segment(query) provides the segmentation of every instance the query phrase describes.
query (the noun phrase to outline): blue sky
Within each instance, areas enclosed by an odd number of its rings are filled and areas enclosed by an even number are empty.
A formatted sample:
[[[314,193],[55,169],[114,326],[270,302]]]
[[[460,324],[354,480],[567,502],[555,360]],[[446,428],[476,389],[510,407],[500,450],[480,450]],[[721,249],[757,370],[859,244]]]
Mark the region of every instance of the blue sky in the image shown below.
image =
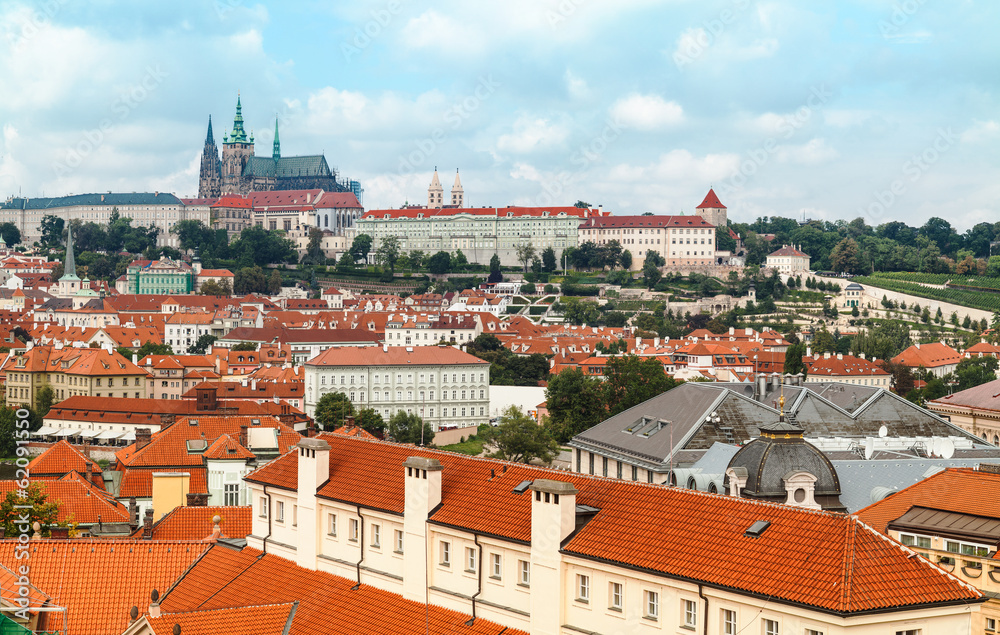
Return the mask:
[[[246,125],[255,131],[258,154],[270,154],[275,116],[280,118],[283,155],[323,153],[343,175],[363,182],[368,209],[425,201],[432,169],[438,166],[447,190],[458,167],[471,205],[570,204],[581,199],[619,213],[690,213],[713,185],[737,222],[768,215],[850,220],[862,214],[872,225],[896,219],[918,224],[939,215],[963,230],[978,222],[999,220],[1000,76],[998,72],[1000,4],[925,0],[813,2],[598,0],[510,0],[501,3],[389,1],[255,3],[233,0],[162,3],[48,0],[37,3],[0,3],[0,127],[0,194],[37,196],[99,191],[169,191],[193,197],[207,119],[212,114],[217,140],[232,124],[237,91],[242,95]]]

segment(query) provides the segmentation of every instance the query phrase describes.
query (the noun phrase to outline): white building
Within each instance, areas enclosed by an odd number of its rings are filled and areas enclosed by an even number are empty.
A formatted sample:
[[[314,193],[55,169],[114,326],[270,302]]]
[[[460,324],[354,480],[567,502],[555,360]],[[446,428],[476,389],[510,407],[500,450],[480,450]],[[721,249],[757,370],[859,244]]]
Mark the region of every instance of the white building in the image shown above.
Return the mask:
[[[780,249],[773,252],[768,255],[766,261],[766,266],[786,274],[808,272],[810,269],[810,256],[793,246],[785,245]]]
[[[686,633],[774,635],[927,635],[968,632],[986,596],[851,516],[619,480],[605,479],[400,445],[331,435],[299,441],[297,448],[246,477],[254,508],[248,547],[290,559],[307,569],[324,571],[422,603],[437,605],[537,635],[569,635],[603,633]]]
[[[716,243],[715,239],[716,227],[700,216],[654,216],[606,216],[589,218],[579,228],[581,243],[591,241],[600,245],[615,241],[632,254],[631,270],[641,270],[648,252],[655,251],[665,259],[667,266],[676,267],[712,265],[715,261]]]
[[[402,252],[421,250],[426,254],[444,251],[454,254],[461,250],[469,262],[487,264],[496,253],[504,266],[519,265],[515,248],[526,243],[534,247],[539,258],[545,248],[552,247],[558,260],[566,247],[576,247],[579,225],[588,218],[605,214],[602,210],[571,207],[510,207],[502,208],[440,208],[408,207],[401,209],[369,210],[357,222],[347,236],[349,241],[358,234],[367,234],[373,238],[372,255],[376,252],[386,236],[397,236]]]
[[[172,194],[159,192],[121,193],[107,193],[101,194],[84,194],[50,198],[10,198],[0,206],[0,222],[13,222],[22,233],[22,242],[30,244],[41,239],[41,222],[45,216],[57,216],[68,222],[75,219],[107,225],[115,208],[121,217],[133,219],[133,226],[157,227],[160,231],[157,241],[159,246],[179,247],[178,237],[169,231],[175,224],[183,220],[198,220],[208,225],[210,221],[209,208],[204,204],[185,205],[184,201]]]
[[[346,394],[356,409],[371,408],[379,412],[386,421],[399,411],[418,415],[436,431],[456,427],[475,427],[489,421],[489,363],[450,346],[424,346],[404,347],[387,345],[381,348],[339,348],[327,350],[305,363],[305,411],[308,416],[314,416],[316,404],[324,394],[340,392]]]

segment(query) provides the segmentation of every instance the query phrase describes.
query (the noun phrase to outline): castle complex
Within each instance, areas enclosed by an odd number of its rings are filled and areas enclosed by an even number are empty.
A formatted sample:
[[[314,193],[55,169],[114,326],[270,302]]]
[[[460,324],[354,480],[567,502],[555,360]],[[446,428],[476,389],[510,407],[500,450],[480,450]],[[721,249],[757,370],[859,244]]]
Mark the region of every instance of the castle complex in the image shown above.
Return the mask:
[[[199,198],[217,198],[225,194],[247,195],[251,192],[263,191],[320,189],[327,192],[352,192],[360,198],[361,192],[360,182],[338,179],[337,171],[329,166],[324,155],[315,155],[288,157],[281,157],[278,123],[276,118],[271,157],[256,156],[252,131],[248,136],[244,126],[241,102],[238,97],[232,131],[223,134],[221,159],[214,139],[211,116],[209,120],[208,129],[202,156],[199,181]]]

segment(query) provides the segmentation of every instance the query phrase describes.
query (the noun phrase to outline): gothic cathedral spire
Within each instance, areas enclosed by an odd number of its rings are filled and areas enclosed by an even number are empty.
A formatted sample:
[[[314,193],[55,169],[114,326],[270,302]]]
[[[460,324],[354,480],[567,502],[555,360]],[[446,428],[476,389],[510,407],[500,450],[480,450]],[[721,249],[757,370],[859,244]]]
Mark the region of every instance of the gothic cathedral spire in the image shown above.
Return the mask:
[[[215,144],[213,133],[211,114],[209,117],[207,133],[206,141],[206,145],[210,145],[214,146]]]
[[[221,164],[218,150],[214,138],[211,116],[210,115],[208,125],[206,139],[201,160],[199,180],[199,198],[215,198],[221,195]]]
[[[276,116],[275,127],[273,145],[273,152],[272,156],[274,160],[278,160],[280,157],[280,144],[278,126],[278,119]]]

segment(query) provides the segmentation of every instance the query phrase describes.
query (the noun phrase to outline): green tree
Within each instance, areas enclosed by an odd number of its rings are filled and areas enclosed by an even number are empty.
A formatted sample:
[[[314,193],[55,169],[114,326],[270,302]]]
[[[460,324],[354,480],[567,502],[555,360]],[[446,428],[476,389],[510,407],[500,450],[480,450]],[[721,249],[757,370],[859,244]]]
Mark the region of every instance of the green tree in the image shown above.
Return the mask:
[[[353,271],[356,267],[356,259],[352,251],[345,251],[338,260],[336,267],[337,273],[347,273]]]
[[[158,344],[148,341],[135,352],[139,360],[151,355],[161,356],[174,354],[174,352],[169,344]],[[123,347],[118,349],[118,352],[127,351],[122,354],[127,358],[131,359],[132,350]]]
[[[623,250],[618,259],[618,264],[626,271],[630,270],[632,265],[633,259],[631,251],[627,250]]]
[[[583,324],[595,325],[600,319],[600,313],[596,302],[587,300],[583,301],[573,298],[564,298],[562,302],[564,319],[569,323],[578,325]]]
[[[525,414],[518,407],[511,405],[499,417],[497,426],[483,426],[479,434],[486,443],[495,449],[489,457],[521,463],[529,463],[536,459],[546,464],[550,463],[559,450],[559,446],[552,437],[550,431]]]
[[[276,295],[281,292],[282,284],[282,278],[280,272],[275,268],[268,279],[267,286],[267,292],[272,295]]]
[[[65,227],[65,221],[62,217],[54,215],[44,215],[40,223],[41,239],[41,245],[49,247],[55,247],[63,244],[63,235]]]
[[[8,247],[12,247],[21,242],[21,233],[17,226],[11,222],[0,223],[0,235]]]
[[[551,378],[546,389],[546,400],[549,413],[547,424],[554,438],[561,443],[568,442],[573,436],[598,424],[607,417],[607,408],[600,380],[585,376],[579,368],[568,368]]]
[[[209,334],[202,334],[193,345],[188,348],[188,354],[197,355],[202,355],[206,353],[218,338],[216,336]]]
[[[243,295],[255,293],[268,293],[268,279],[263,269],[258,264],[251,267],[244,267],[237,270],[234,275],[233,290],[238,295]]]
[[[388,435],[395,441],[399,443],[409,443],[424,446],[431,443],[435,435],[432,426],[417,415],[401,410],[391,417],[387,427]]]
[[[675,387],[678,383],[665,372],[662,362],[655,358],[643,359],[635,355],[626,355],[609,359],[605,367],[603,384],[604,400],[608,407],[609,415],[613,416]]]
[[[344,425],[345,418],[356,413],[353,405],[346,394],[342,392],[333,392],[322,395],[316,405],[313,419],[326,431],[334,430]]]
[[[547,273],[552,273],[556,270],[558,265],[555,252],[553,248],[549,246],[542,251],[542,260],[543,270]]]
[[[46,384],[39,389],[36,393],[35,404],[35,411],[39,416],[43,417],[48,414],[49,411],[55,400],[55,394],[53,389],[50,385]]]
[[[232,347],[231,350],[235,352],[245,351],[248,352],[257,351],[258,347],[257,343],[253,342],[248,342],[244,341]]]
[[[219,296],[226,297],[232,295],[232,289],[228,280],[223,280],[221,283],[211,279],[201,284],[199,293],[203,295]]]
[[[515,252],[517,261],[523,265],[524,271],[526,274],[528,272],[528,268],[531,261],[536,255],[535,247],[530,243],[521,243],[515,246]]]
[[[961,391],[995,380],[998,366],[998,360],[991,356],[965,358],[956,366],[955,377],[958,382],[956,390]]]
[[[367,262],[367,258],[373,245],[373,238],[367,234],[359,234],[354,238],[350,250],[355,262],[360,261]]]
[[[890,388],[897,394],[905,397],[914,389],[915,379],[912,370],[903,364],[891,362],[891,359],[886,358],[879,361],[879,366],[890,374]]]
[[[428,259],[428,268],[432,274],[441,275],[449,273],[451,269],[451,257],[449,253],[445,251],[439,251]]]
[[[240,267],[248,267],[255,265],[262,267],[271,264],[297,262],[298,258],[294,243],[285,237],[284,232],[278,231],[269,231],[259,226],[255,225],[243,229],[239,238],[230,245],[230,250]]]
[[[408,256],[411,269],[416,270],[420,269],[425,265],[428,256],[421,250],[412,250]]]
[[[807,372],[807,368],[803,361],[806,346],[803,342],[789,346],[786,352],[783,369],[784,374],[801,374],[805,376]]]
[[[313,227],[309,229],[308,237],[309,237],[305,253],[302,257],[301,264],[317,265],[324,264],[326,260],[322,247],[323,230],[317,227]]]
[[[934,378],[927,383],[923,390],[923,399],[928,401],[940,398],[948,394],[948,388],[944,381],[940,378]]]
[[[469,263],[467,258],[463,252],[459,248],[452,259],[452,265],[455,270],[464,270]]]
[[[41,527],[41,533],[43,537],[50,537],[52,526],[66,526],[68,523],[59,523],[58,518],[59,510],[58,503],[50,500],[42,482],[36,481],[28,484],[24,498],[20,496],[18,490],[12,490],[7,492],[0,507],[0,522],[4,526],[7,538],[15,538],[22,535],[33,535],[33,523],[38,522]],[[23,508],[30,505],[28,509]]]
[[[503,280],[503,276],[501,270],[500,258],[499,258],[498,254],[494,253],[490,261],[490,273],[487,281],[491,283],[502,282]]]
[[[386,428],[386,424],[381,414],[377,411],[371,408],[360,409],[356,416],[357,425],[366,431],[374,435],[381,437],[384,433]]]
[[[401,249],[398,237],[391,235],[382,239],[382,243],[376,253],[376,261],[383,267],[388,269],[390,274],[394,275],[396,263],[399,259],[401,253]]]

